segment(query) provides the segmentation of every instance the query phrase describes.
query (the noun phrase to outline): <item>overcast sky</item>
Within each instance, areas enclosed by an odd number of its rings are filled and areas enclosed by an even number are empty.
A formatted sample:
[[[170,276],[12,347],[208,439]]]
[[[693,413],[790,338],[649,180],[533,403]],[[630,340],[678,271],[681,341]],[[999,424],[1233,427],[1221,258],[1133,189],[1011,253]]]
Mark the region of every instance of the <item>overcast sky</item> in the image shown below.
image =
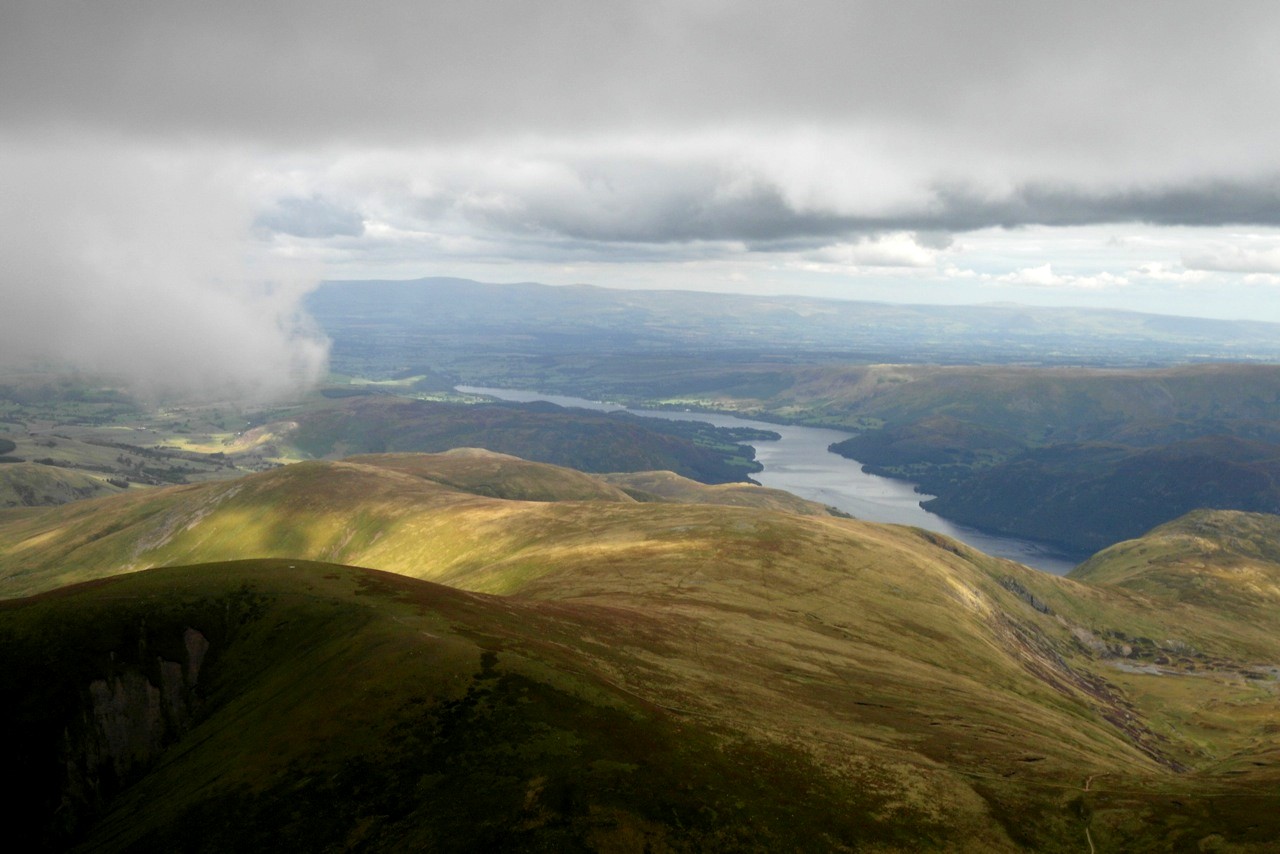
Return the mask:
[[[1071,304],[1280,321],[1280,3],[787,2],[420,2],[75,2],[7,0],[0,7],[0,245],[0,355],[50,353],[146,375],[157,383],[218,383],[223,375],[269,394],[282,378],[305,379],[323,370],[324,348],[296,310],[298,296],[316,279],[455,275],[488,280],[807,294],[900,301]]]

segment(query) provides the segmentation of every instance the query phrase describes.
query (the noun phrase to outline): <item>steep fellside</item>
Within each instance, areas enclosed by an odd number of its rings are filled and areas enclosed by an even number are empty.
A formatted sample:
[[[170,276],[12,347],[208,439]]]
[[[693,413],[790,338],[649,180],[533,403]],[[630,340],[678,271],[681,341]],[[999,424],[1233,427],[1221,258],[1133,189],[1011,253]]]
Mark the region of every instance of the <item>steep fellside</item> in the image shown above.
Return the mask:
[[[1102,633],[1083,639],[1098,651],[1102,660],[1127,674],[1128,690],[1191,745],[1204,749],[1205,769],[1230,775],[1275,771],[1280,752],[1275,739],[1277,715],[1277,680],[1280,670],[1280,516],[1227,511],[1196,511],[1132,540],[1113,545],[1073,571],[1071,578],[1130,600],[1135,611],[1160,614],[1163,633],[1131,632],[1124,637]]]
[[[1156,526],[1196,509],[1210,508],[1280,513],[1280,444],[1252,442],[1226,437],[1208,437],[1151,449],[1137,449],[1114,445],[1065,444],[1029,451],[1003,463],[962,475],[950,483],[931,481],[924,486],[940,495],[925,504],[931,510],[970,526],[1055,542],[1073,550],[1095,550],[1142,534]]]
[[[825,766],[801,745],[742,731],[732,723],[664,706],[617,682],[632,655],[599,649],[591,636],[607,636],[616,614],[587,607],[547,609],[535,603],[507,602],[368,571],[318,564],[251,562],[154,571],[0,607],[0,720],[12,748],[3,770],[5,835],[15,850],[61,850],[78,841],[85,850],[522,850],[821,850],[1013,847],[976,799],[930,804],[916,790],[954,790],[955,783],[911,783],[899,770],[870,758],[847,769]],[[656,653],[663,649],[661,622],[631,613],[629,632]]]

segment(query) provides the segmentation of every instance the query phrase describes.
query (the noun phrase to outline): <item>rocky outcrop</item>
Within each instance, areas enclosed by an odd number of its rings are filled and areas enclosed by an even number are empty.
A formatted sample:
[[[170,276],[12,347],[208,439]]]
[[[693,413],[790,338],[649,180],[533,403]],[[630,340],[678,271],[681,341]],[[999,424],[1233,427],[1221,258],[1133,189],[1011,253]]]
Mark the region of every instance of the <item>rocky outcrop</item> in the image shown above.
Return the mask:
[[[111,675],[91,681],[84,692],[86,701],[78,718],[68,724],[63,736],[64,785],[58,813],[62,832],[70,834],[86,820],[98,814],[117,792],[153,764],[167,746],[181,738],[193,725],[201,703],[196,688],[209,643],[201,632],[187,627],[182,637],[185,660],[180,662],[157,658],[147,674],[132,666],[122,666]]]

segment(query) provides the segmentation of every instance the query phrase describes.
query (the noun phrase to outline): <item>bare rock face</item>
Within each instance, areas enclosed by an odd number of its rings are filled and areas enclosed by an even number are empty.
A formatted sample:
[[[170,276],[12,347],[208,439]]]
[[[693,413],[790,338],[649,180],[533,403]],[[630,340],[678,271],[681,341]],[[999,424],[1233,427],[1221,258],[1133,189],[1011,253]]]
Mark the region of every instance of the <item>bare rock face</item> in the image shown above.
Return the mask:
[[[96,771],[99,766],[111,763],[117,779],[124,779],[133,767],[146,764],[160,751],[165,727],[161,703],[161,691],[138,672],[128,671],[112,680],[96,680],[88,686],[91,703],[93,750],[84,756],[91,771]]]
[[[197,683],[199,672],[205,656],[209,649],[210,645],[207,639],[198,631],[192,628],[187,628],[184,633],[184,644],[187,655],[186,681],[189,688],[194,689]]]
[[[201,703],[195,690],[203,661],[211,645],[202,633],[190,627],[183,634],[184,663],[155,658],[155,667],[149,675],[133,667],[124,667],[108,677],[94,680],[86,687],[87,702],[79,717],[68,725],[63,738],[64,783],[60,810],[67,832],[82,820],[95,816],[118,791],[146,770],[168,746],[181,738],[191,728]]]

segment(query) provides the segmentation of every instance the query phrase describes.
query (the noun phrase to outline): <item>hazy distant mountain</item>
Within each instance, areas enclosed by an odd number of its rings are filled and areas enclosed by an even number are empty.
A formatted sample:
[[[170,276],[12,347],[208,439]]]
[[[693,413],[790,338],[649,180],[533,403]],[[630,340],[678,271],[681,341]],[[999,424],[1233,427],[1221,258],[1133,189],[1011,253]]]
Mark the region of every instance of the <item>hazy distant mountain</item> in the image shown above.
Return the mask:
[[[1158,364],[1217,359],[1280,359],[1280,324],[1191,318],[1085,308],[1044,308],[1013,305],[909,305],[785,296],[753,296],[680,291],[628,291],[585,286],[556,287],[530,283],[496,285],[451,278],[427,278],[409,281],[338,281],[326,283],[308,297],[307,307],[333,340],[336,362],[368,355],[372,348],[403,358],[482,345],[490,352],[546,353],[654,351],[673,348],[701,350],[771,350],[836,354],[875,361],[917,362],[980,361],[1058,364]]]

